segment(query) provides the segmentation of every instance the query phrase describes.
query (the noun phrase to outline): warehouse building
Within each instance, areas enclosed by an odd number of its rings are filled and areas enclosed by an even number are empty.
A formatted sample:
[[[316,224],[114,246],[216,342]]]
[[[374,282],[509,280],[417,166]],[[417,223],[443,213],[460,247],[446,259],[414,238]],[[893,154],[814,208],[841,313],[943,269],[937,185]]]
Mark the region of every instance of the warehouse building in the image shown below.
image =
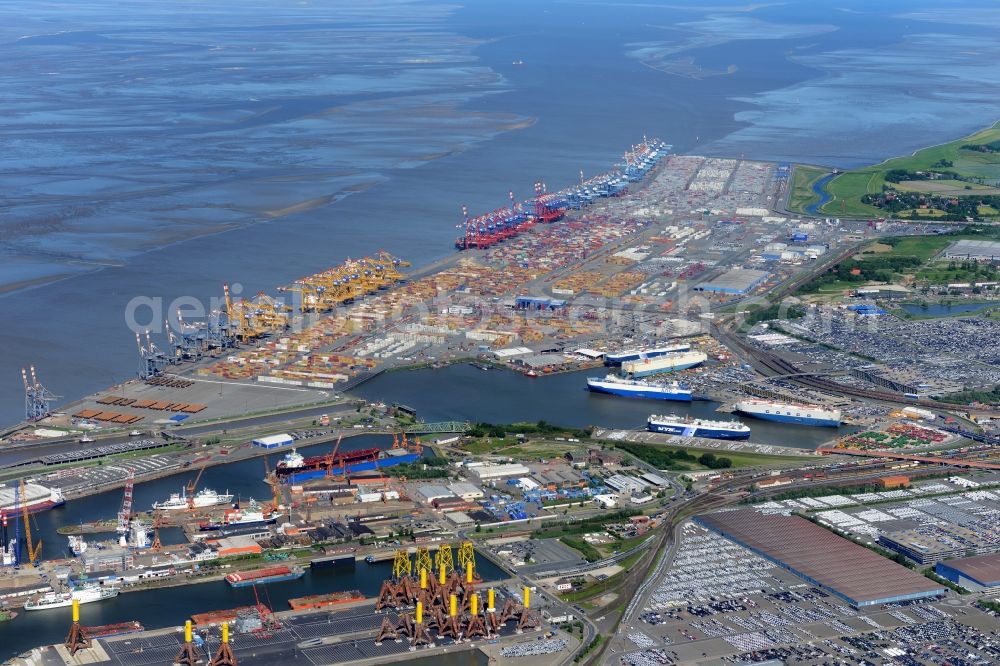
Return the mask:
[[[934,570],[938,575],[971,591],[976,592],[992,588],[1000,587],[1000,554],[985,555],[951,560],[937,563]]]
[[[277,448],[292,444],[294,440],[289,434],[277,434],[254,439],[252,441],[253,446],[268,449]]]
[[[855,378],[895,392],[923,397],[929,397],[962,391],[965,387],[960,383],[927,377],[914,371],[901,368],[895,368],[879,364],[874,364],[850,369],[850,375]]]
[[[507,464],[497,464],[485,463],[481,465],[469,465],[468,470],[482,481],[486,481],[494,479],[510,477],[520,477],[530,475],[530,470],[524,465],[515,463]]]
[[[1000,551],[1000,544],[981,531],[957,524],[950,524],[946,526],[932,525],[923,525],[918,528],[895,531],[879,535],[878,541],[879,545],[902,554],[921,565],[931,565],[947,559],[994,553]]]
[[[604,480],[605,484],[609,487],[620,493],[632,495],[633,494],[641,494],[647,487],[646,483],[630,476],[618,474],[609,477]]]
[[[857,608],[943,595],[944,587],[911,570],[836,535],[798,516],[766,515],[747,509],[695,516],[695,522],[739,544]]]
[[[751,292],[767,280],[769,273],[757,270],[736,268],[729,271],[713,279],[707,280],[694,287],[694,291],[710,292],[735,295],[744,295]]]
[[[454,497],[455,495],[446,487],[442,485],[427,484],[419,487],[415,492],[418,500],[428,504],[432,503],[436,500]]]
[[[1000,262],[1000,242],[981,240],[960,240],[951,244],[945,251],[944,256],[949,259],[970,259],[979,262]]]
[[[482,489],[473,484],[465,482],[456,482],[448,485],[448,490],[455,495],[467,501],[475,501],[484,497],[484,493]]]

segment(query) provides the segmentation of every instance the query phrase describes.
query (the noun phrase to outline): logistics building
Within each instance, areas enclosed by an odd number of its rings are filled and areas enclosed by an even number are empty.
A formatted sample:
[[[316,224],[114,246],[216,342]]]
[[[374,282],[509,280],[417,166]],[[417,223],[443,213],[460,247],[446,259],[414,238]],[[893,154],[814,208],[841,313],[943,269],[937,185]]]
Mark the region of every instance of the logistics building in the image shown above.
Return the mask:
[[[285,446],[292,444],[294,440],[289,434],[277,434],[259,438],[252,440],[253,446],[269,449]]]
[[[469,472],[475,475],[482,481],[508,477],[518,477],[530,475],[530,470],[524,465],[515,463],[507,464],[497,464],[485,463],[481,465],[468,465]]]
[[[1000,554],[990,554],[945,561],[936,564],[935,571],[938,575],[967,589],[976,592],[987,589],[1000,587]]]
[[[744,295],[751,292],[766,281],[769,276],[767,272],[749,269],[735,268],[717,277],[703,282],[694,287],[695,291],[710,292],[737,295]]]
[[[695,516],[695,522],[747,548],[757,554],[856,607],[864,607],[936,596],[944,594],[944,587],[911,570],[836,535],[798,516],[764,515],[750,509]]]
[[[944,256],[949,259],[970,259],[978,261],[1000,262],[1000,242],[981,240],[970,240],[966,239],[957,241],[951,244],[945,251]]]
[[[607,486],[620,493],[629,494],[641,494],[647,487],[646,483],[630,476],[616,474],[605,479],[604,481]]]

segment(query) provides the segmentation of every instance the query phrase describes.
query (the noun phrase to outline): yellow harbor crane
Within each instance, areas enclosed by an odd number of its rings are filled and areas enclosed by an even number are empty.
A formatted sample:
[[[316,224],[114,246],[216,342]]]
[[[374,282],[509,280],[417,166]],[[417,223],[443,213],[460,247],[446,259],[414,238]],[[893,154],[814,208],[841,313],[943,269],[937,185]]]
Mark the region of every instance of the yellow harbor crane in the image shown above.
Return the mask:
[[[42,539],[38,541],[37,545],[33,545],[30,520],[30,513],[28,508],[27,493],[27,488],[25,480],[21,478],[19,489],[22,518],[29,561],[32,566],[37,566],[37,562],[40,558],[40,554],[42,549]]]
[[[358,260],[348,259],[341,264],[318,273],[301,278],[290,285],[279,289],[279,291],[299,293],[298,308],[301,312],[319,312],[331,310],[352,300],[384,288],[403,279],[404,275],[399,269],[411,264],[401,260],[384,251],[380,251],[374,258],[368,257]]]
[[[233,300],[228,283],[223,284],[227,317],[231,326],[235,326],[235,334],[240,341],[245,343],[271,333],[277,333],[289,325],[291,308],[285,305],[263,292],[259,292],[252,300]]]

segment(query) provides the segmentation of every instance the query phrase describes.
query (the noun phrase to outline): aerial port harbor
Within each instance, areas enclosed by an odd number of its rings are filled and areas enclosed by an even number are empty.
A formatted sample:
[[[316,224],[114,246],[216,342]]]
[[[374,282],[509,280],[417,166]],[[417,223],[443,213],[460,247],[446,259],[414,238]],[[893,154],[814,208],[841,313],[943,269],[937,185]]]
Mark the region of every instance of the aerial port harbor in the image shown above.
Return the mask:
[[[963,523],[998,510],[997,408],[939,399],[997,383],[992,347],[966,347],[949,357],[926,331],[996,333],[993,317],[911,320],[894,315],[896,293],[848,286],[834,294],[813,291],[815,279],[931,237],[936,244],[926,263],[946,261],[965,226],[927,220],[819,218],[784,213],[794,168],[788,164],[672,154],[667,143],[644,138],[612,170],[554,192],[540,181],[533,198],[461,220],[455,254],[428,267],[379,251],[244,300],[223,284],[219,308],[203,320],[178,316],[163,333],[140,332],[134,340],[139,378],[63,405],[43,383],[44,367],[24,370],[25,422],[4,431],[0,460],[3,565],[0,634],[28,626],[39,641],[11,643],[22,664],[147,664],[219,659],[248,663],[287,654],[318,664],[404,659],[416,652],[477,648],[500,660],[693,663],[790,645],[784,626],[794,620],[841,646],[868,640],[866,630],[939,622],[975,642],[980,612],[924,568],[938,564],[905,552],[923,510],[943,521],[933,539],[970,542]],[[410,373],[470,373],[481,381],[569,405],[559,420],[516,419],[500,424],[422,418],[427,407],[392,398],[391,382]],[[840,540],[869,553],[865,540],[910,562],[885,571],[854,550],[857,560],[894,585],[873,607],[842,579],[823,578],[804,595],[785,542],[749,549],[755,536],[712,517],[715,510],[738,505],[750,527]],[[726,624],[708,598],[726,596],[697,567],[709,551],[737,581],[782,564],[765,589]],[[988,529],[973,546],[984,557],[1000,546]],[[55,633],[32,617],[52,613],[68,617]],[[151,614],[153,595],[171,599],[177,612]],[[966,518],[948,512],[958,503],[975,507]],[[45,598],[61,607],[27,613]]]

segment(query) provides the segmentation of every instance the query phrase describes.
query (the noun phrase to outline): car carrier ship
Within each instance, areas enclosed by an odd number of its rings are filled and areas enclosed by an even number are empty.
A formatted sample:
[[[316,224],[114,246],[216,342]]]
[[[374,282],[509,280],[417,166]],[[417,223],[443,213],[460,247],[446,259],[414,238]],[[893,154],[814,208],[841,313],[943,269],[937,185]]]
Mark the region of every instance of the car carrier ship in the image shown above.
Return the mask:
[[[741,440],[750,438],[750,427],[738,421],[711,420],[670,415],[662,416],[652,415],[647,420],[647,427],[649,431],[692,437],[728,440]]]
[[[688,402],[692,401],[692,391],[688,388],[675,381],[668,384],[660,384],[639,380],[626,379],[616,375],[609,375],[604,378],[591,377],[587,379],[588,389],[593,392],[604,393],[617,396]]]
[[[735,403],[735,410],[752,417],[764,420],[810,426],[831,427],[839,427],[843,415],[839,409],[828,409],[813,405],[748,399]]]

